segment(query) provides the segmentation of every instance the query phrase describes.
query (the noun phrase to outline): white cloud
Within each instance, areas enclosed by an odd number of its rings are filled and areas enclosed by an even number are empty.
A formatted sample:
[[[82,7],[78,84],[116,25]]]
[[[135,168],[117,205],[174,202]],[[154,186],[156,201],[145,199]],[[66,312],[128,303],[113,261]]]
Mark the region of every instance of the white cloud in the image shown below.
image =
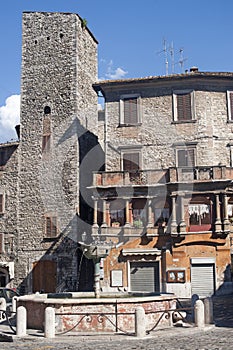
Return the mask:
[[[110,79],[120,79],[124,77],[128,72],[123,70],[122,68],[118,67],[119,68],[115,69],[115,71],[111,73],[107,73],[106,76],[107,77]]]
[[[5,105],[0,107],[0,143],[12,140],[13,139],[17,139],[17,135],[15,130],[15,126],[20,123],[20,95],[13,95],[9,97],[5,100]]]
[[[104,74],[104,78],[99,79],[101,80],[110,79],[122,79],[128,72],[123,69],[119,67],[117,68],[113,68],[113,62],[111,59],[110,61],[107,65],[107,72]],[[106,61],[102,59],[101,62],[102,63],[106,64]]]

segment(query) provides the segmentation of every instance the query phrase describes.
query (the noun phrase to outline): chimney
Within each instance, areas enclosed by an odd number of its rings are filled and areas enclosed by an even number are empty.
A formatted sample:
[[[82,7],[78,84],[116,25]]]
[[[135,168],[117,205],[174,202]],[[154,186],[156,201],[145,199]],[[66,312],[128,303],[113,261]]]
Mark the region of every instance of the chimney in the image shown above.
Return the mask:
[[[190,71],[191,73],[198,72],[198,67],[194,66],[193,65],[190,69]]]

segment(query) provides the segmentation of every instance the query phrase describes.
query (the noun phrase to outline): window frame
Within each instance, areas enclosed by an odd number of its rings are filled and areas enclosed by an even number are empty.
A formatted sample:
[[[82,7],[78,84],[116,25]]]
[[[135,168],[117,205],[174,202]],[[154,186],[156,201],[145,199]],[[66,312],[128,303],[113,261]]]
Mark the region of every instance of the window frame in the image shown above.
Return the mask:
[[[195,111],[195,94],[194,90],[187,89],[183,90],[174,90],[173,93],[173,122],[176,123],[191,123],[196,122]],[[183,95],[185,94],[190,95],[191,99],[191,104],[190,108],[191,118],[185,119],[180,119],[179,116],[178,109],[178,105],[177,96],[179,95]]]
[[[120,96],[120,118],[119,122],[120,126],[137,126],[141,124],[142,117],[141,104],[141,98],[140,94],[125,94]],[[137,103],[136,102],[137,108],[137,116],[136,114],[137,121],[134,123],[133,121],[132,123],[128,122],[125,121],[125,113],[124,115],[125,109],[125,101],[129,99],[136,99]]]

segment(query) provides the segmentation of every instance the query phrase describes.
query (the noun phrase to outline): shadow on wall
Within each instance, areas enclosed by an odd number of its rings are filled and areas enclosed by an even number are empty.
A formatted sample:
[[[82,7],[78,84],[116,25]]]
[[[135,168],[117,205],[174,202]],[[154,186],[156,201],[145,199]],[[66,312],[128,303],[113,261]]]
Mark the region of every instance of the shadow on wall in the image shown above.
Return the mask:
[[[98,142],[98,137],[83,127],[76,117],[58,142],[57,147],[65,145],[65,142],[72,137],[77,137],[78,143],[78,151],[77,158],[79,167],[76,171],[78,178],[79,195],[73,192],[72,186],[69,187],[69,180],[73,181],[74,172],[68,170],[70,158],[63,160],[64,168],[61,173],[66,174],[67,179],[62,178],[62,191],[66,201],[72,204],[76,201],[75,197],[79,196],[79,208],[73,211],[74,215],[58,235],[59,236],[42,238],[40,244],[45,253],[38,261],[34,261],[31,271],[24,280],[20,283],[19,288],[20,293],[23,294],[40,291],[45,292],[84,291],[93,291],[93,261],[85,258],[82,252],[79,248],[78,242],[82,240],[82,235],[85,231],[90,241],[93,219],[93,207],[91,191],[86,188],[92,185],[93,171],[99,171],[104,169],[104,153]],[[60,197],[58,192],[57,199],[57,206],[59,206]],[[39,217],[38,226],[42,224]],[[32,251],[30,258],[32,262],[33,251]]]

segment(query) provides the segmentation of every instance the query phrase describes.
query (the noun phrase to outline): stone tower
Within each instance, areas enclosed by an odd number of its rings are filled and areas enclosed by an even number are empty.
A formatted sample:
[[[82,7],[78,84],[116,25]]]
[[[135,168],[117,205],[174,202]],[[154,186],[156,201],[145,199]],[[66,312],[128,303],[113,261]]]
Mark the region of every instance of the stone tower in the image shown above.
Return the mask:
[[[79,15],[68,13],[23,12],[22,39],[21,111],[20,151],[19,170],[18,231],[18,257],[16,265],[17,284],[21,286],[22,291],[29,292],[43,289],[46,292],[51,292],[69,290],[76,290],[78,275],[77,243],[87,224],[91,222],[89,197],[82,188],[86,187],[92,175],[81,176],[82,161],[91,149],[99,149],[95,130],[97,126],[97,97],[91,85],[97,80],[97,42]]]

